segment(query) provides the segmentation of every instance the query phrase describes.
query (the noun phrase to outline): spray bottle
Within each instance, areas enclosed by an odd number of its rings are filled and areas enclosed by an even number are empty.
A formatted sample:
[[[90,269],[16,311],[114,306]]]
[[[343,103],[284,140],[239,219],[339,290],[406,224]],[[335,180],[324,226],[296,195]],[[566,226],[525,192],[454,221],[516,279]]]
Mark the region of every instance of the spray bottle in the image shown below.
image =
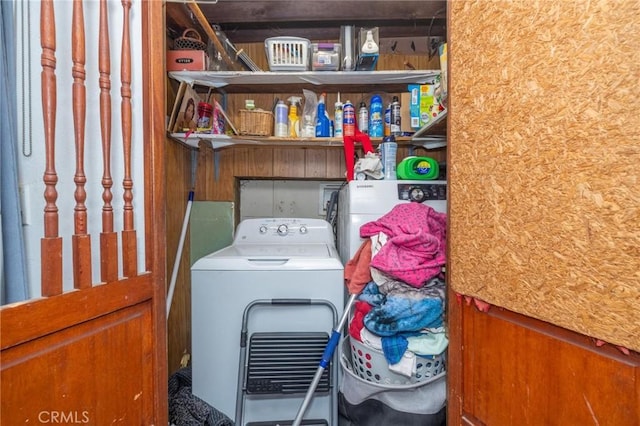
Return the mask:
[[[296,137],[296,138],[301,136],[300,120],[299,113],[299,108],[301,104],[301,97],[296,96],[292,96],[287,99],[290,103],[288,118],[289,132],[290,137]]]
[[[322,94],[319,101],[318,106],[316,122],[316,126],[315,137],[330,137],[330,122],[327,116],[325,105],[325,99],[324,94]]]

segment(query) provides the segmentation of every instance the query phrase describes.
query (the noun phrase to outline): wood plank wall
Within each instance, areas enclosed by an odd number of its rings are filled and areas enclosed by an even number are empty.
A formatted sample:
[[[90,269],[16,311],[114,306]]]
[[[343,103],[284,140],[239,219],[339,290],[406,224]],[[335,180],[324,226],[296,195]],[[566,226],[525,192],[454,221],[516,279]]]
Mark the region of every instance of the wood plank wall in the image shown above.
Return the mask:
[[[236,201],[236,215],[239,214],[238,178],[333,180],[345,180],[345,164],[343,150],[339,147],[326,148],[238,147],[225,148],[214,151],[209,144],[201,142],[197,157],[195,199],[205,201]],[[171,275],[186,205],[188,192],[191,187],[191,149],[167,139],[167,195],[167,277]],[[181,358],[191,350],[191,319],[189,253],[188,239],[185,243],[168,323],[169,373],[179,368]],[[404,70],[404,63],[409,62],[418,69],[439,69],[439,60],[436,56],[430,60],[424,55],[381,55],[378,64],[378,70]],[[258,107],[270,109],[274,98],[286,99],[295,93],[255,93],[250,95]],[[237,45],[246,51],[262,69],[268,69],[263,44]],[[226,111],[234,118],[248,96],[244,94],[228,94]],[[429,151],[417,146],[412,155],[426,155],[441,161],[446,160],[446,149]],[[369,93],[345,93],[340,95],[342,102],[350,98],[354,103],[371,97]],[[169,80],[167,106],[171,108],[177,88],[177,83]],[[410,148],[400,146],[398,152],[398,160],[411,154]],[[338,96],[334,93],[328,93],[327,104],[332,105]],[[220,95],[215,96],[221,102]]]

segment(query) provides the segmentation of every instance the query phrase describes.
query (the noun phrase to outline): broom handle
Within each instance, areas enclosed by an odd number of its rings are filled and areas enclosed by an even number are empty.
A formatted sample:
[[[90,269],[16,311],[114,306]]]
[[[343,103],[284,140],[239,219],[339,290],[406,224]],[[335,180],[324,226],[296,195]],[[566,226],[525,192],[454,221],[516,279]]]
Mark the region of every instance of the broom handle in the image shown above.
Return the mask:
[[[330,339],[324,352],[319,366],[310,385],[294,420],[291,426],[299,426],[310,403],[323,373],[326,368],[329,364],[340,338],[341,332],[347,320],[350,311],[358,295],[356,294],[352,294],[349,299],[338,324],[333,331]]]

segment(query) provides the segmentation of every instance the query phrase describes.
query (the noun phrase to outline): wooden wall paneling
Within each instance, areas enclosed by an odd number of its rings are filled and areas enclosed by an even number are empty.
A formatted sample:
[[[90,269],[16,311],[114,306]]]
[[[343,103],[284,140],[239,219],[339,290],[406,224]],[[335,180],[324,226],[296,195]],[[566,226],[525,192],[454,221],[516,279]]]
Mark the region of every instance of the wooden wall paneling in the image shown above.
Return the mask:
[[[151,301],[141,303],[21,345],[2,351],[2,407],[0,420],[1,424],[47,423],[110,424],[125,420],[129,424],[150,424],[155,417],[152,401],[154,378],[158,373],[150,360],[153,356],[154,336],[146,331],[152,329]],[[117,381],[108,377],[118,375]],[[117,375],[124,370],[129,374]]]
[[[331,149],[326,151],[326,168],[327,178],[341,179],[345,179],[346,167],[343,149]]]
[[[203,201],[204,200],[209,200],[211,190],[210,188],[213,184],[212,175],[213,177],[213,151],[210,144],[202,139],[199,143],[199,149],[197,159],[195,195],[195,200]]]
[[[493,308],[487,313],[481,313],[472,305],[458,306],[462,313],[463,339],[465,343],[462,350],[463,366],[460,373],[464,378],[464,399],[462,409],[463,414],[473,425],[581,425],[592,424],[618,426],[640,426],[640,354],[625,355],[611,346],[596,348],[590,339],[582,335],[499,308]]]
[[[210,179],[209,192],[212,200],[218,200],[222,201],[234,199],[235,193],[234,158],[234,153],[233,148],[222,148],[224,149],[213,150],[211,159],[213,160],[212,166],[209,170],[211,173],[207,176]]]
[[[304,172],[305,178],[317,178],[321,179],[327,177],[327,152],[330,150],[324,149],[311,149],[303,149],[304,154],[305,170]]]
[[[427,55],[416,55],[394,54],[381,54],[379,57],[377,67],[378,70],[392,70],[417,69],[440,69],[439,57],[435,56],[430,59]]]
[[[234,171],[233,175],[237,177],[268,177],[273,175],[273,149],[266,147],[240,147],[233,148],[234,156]]]
[[[166,185],[167,208],[166,221],[168,231],[166,241],[168,273],[169,278],[172,274],[185,212],[189,192],[192,186],[191,177],[191,166],[192,150],[167,139],[166,146],[167,170],[171,170]],[[191,334],[190,323],[191,307],[190,292],[190,274],[189,233],[187,232],[175,286],[172,304],[168,321],[168,368],[170,374],[179,368],[181,359],[185,352],[190,352],[191,343],[190,338]]]
[[[274,163],[273,168],[273,177],[280,178],[305,178],[305,155],[304,150],[297,148],[274,148],[273,151],[274,156],[273,159]]]

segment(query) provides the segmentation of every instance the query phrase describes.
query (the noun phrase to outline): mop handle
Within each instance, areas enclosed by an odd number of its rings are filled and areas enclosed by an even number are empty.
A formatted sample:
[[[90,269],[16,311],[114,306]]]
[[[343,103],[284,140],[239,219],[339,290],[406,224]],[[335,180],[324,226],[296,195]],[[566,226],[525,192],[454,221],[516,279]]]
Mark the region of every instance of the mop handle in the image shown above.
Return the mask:
[[[338,346],[341,335],[341,331],[346,323],[351,307],[357,295],[351,295],[338,324],[332,332],[332,334],[323,354],[320,364],[321,367],[326,368],[329,364],[334,352],[336,347]]]
[[[299,426],[316,389],[322,375],[324,371],[329,364],[335,349],[339,342],[342,328],[343,328],[349,315],[350,310],[358,295],[356,294],[352,294],[349,299],[338,324],[334,329],[320,361],[318,369],[315,374],[311,384],[304,398],[296,416],[291,426]]]
[[[193,190],[189,192],[188,201],[183,222],[179,243],[177,250],[168,292],[166,304],[166,316],[168,320],[174,292],[180,263],[188,224],[190,216],[190,213],[194,197],[194,192]]]

